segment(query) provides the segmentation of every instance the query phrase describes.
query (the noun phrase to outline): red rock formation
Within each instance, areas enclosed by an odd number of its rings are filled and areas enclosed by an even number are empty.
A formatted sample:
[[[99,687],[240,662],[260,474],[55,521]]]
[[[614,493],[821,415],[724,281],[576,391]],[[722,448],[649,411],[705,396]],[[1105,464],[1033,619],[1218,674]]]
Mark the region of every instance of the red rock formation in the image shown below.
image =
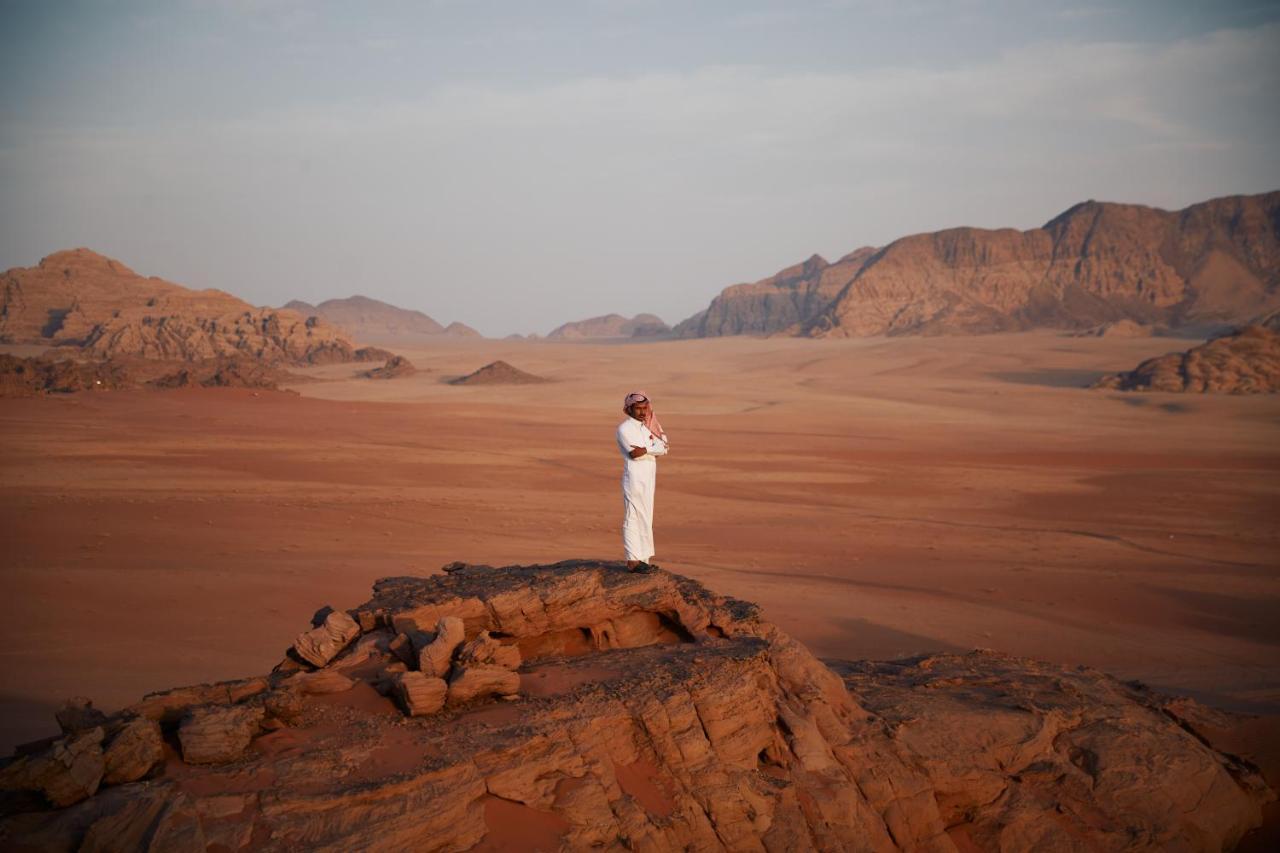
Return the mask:
[[[51,254],[33,268],[14,268],[0,275],[0,342],[74,347],[96,358],[137,357],[162,360],[194,361],[235,356],[249,357],[268,364],[318,364],[354,360],[354,347],[342,334],[318,320],[287,311],[255,307],[219,290],[193,291],[157,278],[143,278],[118,262],[83,248]]]
[[[499,360],[484,366],[470,374],[450,381],[452,385],[519,384],[534,384],[549,381],[544,378],[527,373],[516,368],[504,361]]]
[[[417,372],[415,366],[406,358],[402,356],[393,356],[386,361],[384,365],[361,373],[361,377],[375,379],[392,379],[412,375]]]
[[[1173,353],[1146,360],[1130,371],[1107,376],[1095,383],[1094,388],[1127,391],[1210,392],[1239,394],[1272,393],[1280,390],[1280,333],[1264,326],[1249,326],[1238,331],[1209,341],[1182,353]]]
[[[1260,822],[1260,804],[1274,797],[1251,765],[1213,750],[1197,732],[1194,702],[1173,702],[1100,674],[986,653],[938,656],[891,664],[839,663],[844,680],[743,602],[715,595],[691,580],[663,572],[632,574],[616,563],[576,562],[500,569],[452,564],[446,576],[379,580],[372,599],[349,613],[357,639],[343,620],[300,643],[343,646],[320,670],[289,657],[268,677],[155,694],[87,733],[73,734],[0,771],[4,789],[37,792],[58,809],[19,799],[0,817],[0,836],[41,850],[295,849],[464,850],[482,842],[497,849],[521,840],[544,849],[870,850],[1225,849]],[[102,729],[122,718],[159,720],[199,764],[171,761],[148,780],[100,787]],[[448,679],[413,669],[392,648],[410,638],[425,649],[443,637]],[[346,691],[317,698],[294,685],[326,673],[354,681]]]
[[[656,337],[666,334],[672,330],[658,317],[652,314],[642,313],[630,319],[618,314],[610,314],[562,324],[547,335],[547,339],[578,339]]]
[[[1202,323],[1237,323],[1280,305],[1280,192],[1216,199],[1173,212],[1141,206],[1088,201],[1073,207],[1041,227],[1027,231],[960,228],[902,238],[879,250],[861,250],[831,267],[817,257],[756,284],[728,287],[705,311],[679,324],[676,331],[685,336],[786,332],[818,336],[979,333],[1047,327],[1077,330],[1121,320],[1174,327]]]
[[[90,390],[116,390],[133,386],[136,382],[121,366],[99,362],[83,363],[67,359],[23,358],[0,353],[0,397],[26,397],[49,393],[67,393]]]
[[[732,285],[716,297],[707,309],[677,325],[674,332],[683,337],[707,337],[744,334],[795,334],[819,317],[858,274],[878,250],[864,246],[831,265],[818,255],[755,283]]]

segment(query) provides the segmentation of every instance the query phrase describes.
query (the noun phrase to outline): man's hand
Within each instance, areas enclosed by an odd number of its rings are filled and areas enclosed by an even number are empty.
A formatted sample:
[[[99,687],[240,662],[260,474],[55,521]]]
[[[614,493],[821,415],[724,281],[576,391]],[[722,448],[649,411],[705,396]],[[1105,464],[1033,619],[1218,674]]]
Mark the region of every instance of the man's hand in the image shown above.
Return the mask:
[[[647,451],[644,447],[633,445],[630,453],[630,458],[635,459],[639,458],[647,453]]]

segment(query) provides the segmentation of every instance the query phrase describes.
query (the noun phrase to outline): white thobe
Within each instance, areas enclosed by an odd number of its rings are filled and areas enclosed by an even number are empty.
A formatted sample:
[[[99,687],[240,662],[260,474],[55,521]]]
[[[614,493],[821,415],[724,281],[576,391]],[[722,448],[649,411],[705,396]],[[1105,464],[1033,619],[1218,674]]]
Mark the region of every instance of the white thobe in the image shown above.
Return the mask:
[[[668,453],[667,442],[651,433],[640,420],[629,417],[617,427],[616,439],[624,460],[622,488],[624,510],[623,527],[623,544],[627,560],[648,561],[654,556],[653,520],[657,462],[656,457]],[[634,460],[629,456],[633,446],[644,447],[647,453]]]

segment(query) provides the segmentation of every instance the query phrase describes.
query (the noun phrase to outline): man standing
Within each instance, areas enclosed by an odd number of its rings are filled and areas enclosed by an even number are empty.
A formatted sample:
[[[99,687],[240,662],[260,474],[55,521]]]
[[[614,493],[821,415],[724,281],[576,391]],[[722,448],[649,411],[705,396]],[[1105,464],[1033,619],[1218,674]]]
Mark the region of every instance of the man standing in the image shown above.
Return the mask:
[[[616,440],[624,458],[622,485],[624,510],[623,541],[628,571],[644,571],[658,567],[654,561],[653,514],[656,479],[656,457],[668,454],[669,446],[666,434],[654,413],[648,397],[644,392],[633,392],[624,399],[624,410],[628,417],[617,427]]]

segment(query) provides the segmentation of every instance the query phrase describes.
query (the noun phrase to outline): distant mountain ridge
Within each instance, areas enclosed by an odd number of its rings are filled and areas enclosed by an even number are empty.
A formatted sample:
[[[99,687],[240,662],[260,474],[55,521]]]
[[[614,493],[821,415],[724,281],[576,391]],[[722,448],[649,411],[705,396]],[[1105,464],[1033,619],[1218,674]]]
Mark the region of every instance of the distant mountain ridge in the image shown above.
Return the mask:
[[[330,299],[315,305],[299,300],[293,300],[282,307],[311,316],[317,316],[341,328],[361,342],[384,344],[406,343],[417,337],[446,335],[458,337],[481,337],[480,333],[465,324],[455,322],[445,326],[421,311],[402,308],[367,296],[355,295],[341,299]]]
[[[547,339],[615,338],[652,337],[664,335],[671,331],[670,327],[656,315],[644,313],[628,318],[615,313],[562,324],[547,335]]]
[[[65,347],[99,358],[125,356],[190,362],[244,356],[266,364],[316,364],[352,361],[365,357],[342,332],[315,317],[309,318],[290,310],[255,307],[221,290],[192,290],[155,277],[142,277],[123,264],[86,248],[51,253],[35,267],[10,269],[0,275],[0,342]]]
[[[818,255],[756,283],[726,287],[706,309],[675,326],[682,338],[742,334],[780,334],[826,337],[917,334],[962,334],[1049,328],[1080,330],[1122,320],[1173,327],[1238,323],[1280,306],[1280,190],[1263,194],[1218,198],[1172,212],[1146,206],[1089,201],[1078,204],[1033,230],[958,228],[904,237],[878,249],[865,247],[830,265]]]

